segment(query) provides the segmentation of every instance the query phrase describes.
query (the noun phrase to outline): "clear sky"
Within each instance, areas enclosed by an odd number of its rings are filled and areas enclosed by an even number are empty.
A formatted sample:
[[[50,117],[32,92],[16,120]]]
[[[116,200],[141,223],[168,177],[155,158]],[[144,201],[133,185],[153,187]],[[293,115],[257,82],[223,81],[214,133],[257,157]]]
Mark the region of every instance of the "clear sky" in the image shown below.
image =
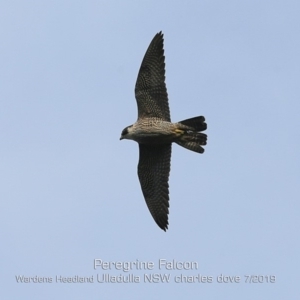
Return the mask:
[[[29,1],[13,0],[0,3],[0,236],[1,299],[134,299],[244,299],[299,299],[300,244],[299,240],[300,118],[300,2],[287,0],[211,1],[57,1]],[[161,29],[165,35],[166,79],[172,120],[177,121],[204,114],[208,125],[208,142],[204,155],[173,145],[170,180],[170,207],[169,230],[165,233],[155,224],[145,204],[137,177],[138,145],[131,141],[119,141],[122,129],[135,122],[137,115],[134,87],[141,61],[152,38]],[[141,282],[119,283],[98,283],[102,275],[139,278]],[[57,283],[59,277],[93,277],[94,283]],[[51,278],[51,283],[18,283],[16,276]],[[144,274],[170,275],[168,283],[148,283]],[[180,270],[183,264],[159,268],[159,259],[185,263],[186,270]],[[138,261],[154,267],[139,270],[132,263]],[[108,270],[105,264],[94,269],[94,259],[110,262]],[[185,283],[174,282],[185,276],[196,282]],[[199,282],[200,275],[210,277],[212,282]],[[221,274],[226,275],[224,283],[218,282]],[[129,262],[132,268],[128,271],[123,269]]]

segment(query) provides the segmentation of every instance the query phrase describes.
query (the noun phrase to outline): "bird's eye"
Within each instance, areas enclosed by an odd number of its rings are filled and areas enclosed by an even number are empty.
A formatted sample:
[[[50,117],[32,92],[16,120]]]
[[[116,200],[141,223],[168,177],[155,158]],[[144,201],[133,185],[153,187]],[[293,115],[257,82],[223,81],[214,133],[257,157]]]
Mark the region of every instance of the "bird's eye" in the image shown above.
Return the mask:
[[[122,136],[126,135],[127,133],[128,135],[128,128],[125,128],[122,132]]]

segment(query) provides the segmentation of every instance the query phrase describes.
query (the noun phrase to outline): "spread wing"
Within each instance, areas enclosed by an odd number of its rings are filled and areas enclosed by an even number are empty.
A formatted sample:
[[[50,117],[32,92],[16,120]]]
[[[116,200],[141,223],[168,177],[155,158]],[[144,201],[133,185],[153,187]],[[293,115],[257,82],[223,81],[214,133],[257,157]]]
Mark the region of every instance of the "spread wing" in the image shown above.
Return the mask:
[[[160,33],[156,34],[149,46],[143,59],[139,72],[135,88],[135,96],[137,101],[138,111],[138,119],[145,118],[158,118],[166,121],[170,121],[170,114],[168,102],[168,96],[165,81],[165,61],[163,45],[163,35],[161,31]]]
[[[139,145],[140,154],[138,168],[138,174],[143,194],[149,210],[158,226],[165,231],[168,227],[169,199],[169,185],[168,183],[170,170],[171,148],[171,144],[156,146],[140,144]]]

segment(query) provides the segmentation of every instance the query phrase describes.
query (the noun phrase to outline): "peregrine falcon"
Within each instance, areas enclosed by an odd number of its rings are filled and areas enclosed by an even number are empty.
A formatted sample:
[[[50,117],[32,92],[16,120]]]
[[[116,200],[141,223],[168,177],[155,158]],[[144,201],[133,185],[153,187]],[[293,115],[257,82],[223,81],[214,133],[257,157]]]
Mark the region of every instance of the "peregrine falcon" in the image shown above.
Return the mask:
[[[198,153],[203,153],[207,140],[207,135],[201,132],[207,130],[207,125],[203,116],[199,116],[176,123],[171,123],[168,100],[168,96],[165,81],[165,61],[163,45],[163,34],[160,32],[155,35],[148,48],[142,62],[138,75],[135,87],[135,96],[138,108],[138,119],[134,124],[127,127],[122,131],[120,140],[127,139],[136,141],[139,145],[139,152],[138,175],[145,200],[152,216],[159,227],[165,231],[168,227],[169,201],[169,181],[171,153],[171,144],[174,142],[183,147]]]

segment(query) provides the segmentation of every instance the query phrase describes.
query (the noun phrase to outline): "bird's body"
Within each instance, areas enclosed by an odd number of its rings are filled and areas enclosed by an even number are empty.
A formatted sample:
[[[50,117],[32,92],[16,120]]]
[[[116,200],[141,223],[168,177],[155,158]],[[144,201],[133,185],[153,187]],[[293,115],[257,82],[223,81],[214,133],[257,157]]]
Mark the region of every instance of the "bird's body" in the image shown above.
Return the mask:
[[[120,139],[128,139],[133,140],[139,143],[140,153],[138,168],[138,174],[145,200],[152,215],[158,226],[164,230],[168,229],[169,197],[169,187],[168,182],[170,169],[171,149],[171,144],[174,142],[190,150],[200,153],[204,153],[203,145],[206,145],[207,135],[200,132],[206,130],[207,126],[205,122],[205,118],[201,116],[189,119],[176,123],[171,122],[169,109],[167,92],[165,84],[165,69],[163,43],[163,34],[160,32],[155,36],[150,44],[142,62],[136,83],[135,92],[138,108],[138,119],[136,123],[125,128],[122,132]]]
[[[161,119],[146,118],[138,121],[130,127],[128,129],[128,133],[126,137],[127,139],[131,139],[139,143],[146,144],[162,144],[171,143],[176,136],[176,125],[170,122],[161,120]]]

